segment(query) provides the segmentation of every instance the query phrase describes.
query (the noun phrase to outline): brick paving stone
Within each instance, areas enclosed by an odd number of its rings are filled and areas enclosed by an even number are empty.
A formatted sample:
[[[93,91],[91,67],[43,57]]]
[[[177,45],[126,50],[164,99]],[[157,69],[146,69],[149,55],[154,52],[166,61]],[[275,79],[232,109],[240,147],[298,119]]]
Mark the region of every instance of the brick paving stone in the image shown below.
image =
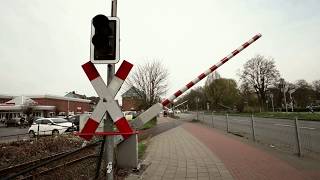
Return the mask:
[[[198,178],[201,177],[209,177],[209,173],[199,172],[198,172],[197,176]]]
[[[148,180],[151,179],[172,179],[177,180],[181,179],[207,180],[214,178],[219,179],[223,179],[223,176],[219,172],[223,170],[223,172],[228,172],[219,158],[209,150],[206,146],[184,129],[180,127],[177,127],[160,134],[152,138],[146,150],[146,157],[143,164],[149,165],[148,167],[139,178]]]
[[[216,159],[214,164],[204,161],[208,168],[210,179],[218,179],[227,180],[235,178],[241,180],[284,180],[320,179],[320,174],[313,177],[303,170],[295,168],[286,162],[262,150],[256,148],[250,145],[246,144],[220,133],[213,129],[194,123],[186,123],[181,126],[207,146],[213,153],[217,155],[216,157],[222,160]]]

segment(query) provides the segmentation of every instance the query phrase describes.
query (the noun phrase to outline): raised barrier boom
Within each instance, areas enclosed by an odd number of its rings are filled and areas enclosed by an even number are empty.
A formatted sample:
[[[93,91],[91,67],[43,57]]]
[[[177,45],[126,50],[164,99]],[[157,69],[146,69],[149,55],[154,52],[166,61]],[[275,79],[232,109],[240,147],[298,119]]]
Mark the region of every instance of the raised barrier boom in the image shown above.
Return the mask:
[[[166,99],[160,103],[155,104],[146,111],[141,114],[137,117],[133,123],[134,128],[140,128],[147,122],[157,115],[163,108],[165,106],[166,106],[171,103],[178,97],[197,83],[203,79],[222,65],[246,48],[251,44],[260,38],[262,35],[259,33],[243,44],[235,50],[233,51],[228,55],[219,61],[214,65],[198,76],[180,89]]]

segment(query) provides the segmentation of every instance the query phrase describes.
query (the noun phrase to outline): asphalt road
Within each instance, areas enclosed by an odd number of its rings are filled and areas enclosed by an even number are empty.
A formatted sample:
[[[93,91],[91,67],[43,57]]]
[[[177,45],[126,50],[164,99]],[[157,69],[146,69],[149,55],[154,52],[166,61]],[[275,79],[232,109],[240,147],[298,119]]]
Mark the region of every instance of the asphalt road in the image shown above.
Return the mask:
[[[295,125],[295,121],[293,120],[282,119],[262,118],[254,117],[254,130],[255,138],[261,142],[269,144],[272,146],[286,149],[293,152],[297,152],[297,139]],[[320,153],[320,121],[304,121],[300,120],[302,121],[298,121],[299,127],[301,144],[303,153],[307,153],[312,152]],[[253,134],[251,121],[251,117],[228,116],[229,132],[231,132],[249,138],[253,138],[252,134]],[[226,116],[216,115],[211,115],[207,114],[199,113],[198,118],[200,121],[205,123],[210,126],[214,125],[213,126],[217,128],[227,130],[227,125]],[[190,114],[179,114],[181,119],[196,119],[198,114],[192,113]]]
[[[29,139],[29,136],[27,135],[29,127],[27,128],[11,127],[7,127],[1,126],[0,129],[0,142],[7,142],[14,141],[20,139]],[[21,135],[24,134],[26,135]]]

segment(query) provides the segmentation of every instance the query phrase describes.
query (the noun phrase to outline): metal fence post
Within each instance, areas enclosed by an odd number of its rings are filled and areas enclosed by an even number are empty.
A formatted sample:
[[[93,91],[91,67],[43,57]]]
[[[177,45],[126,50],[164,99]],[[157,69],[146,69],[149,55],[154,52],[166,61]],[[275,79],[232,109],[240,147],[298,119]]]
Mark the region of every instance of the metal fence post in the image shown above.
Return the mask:
[[[211,118],[212,124],[212,128],[214,128],[213,117],[213,111],[212,113],[212,120]]]
[[[252,134],[252,138],[255,143],[256,140],[255,136],[254,123],[254,118],[252,113],[251,115],[251,122]]]
[[[203,112],[203,116],[202,119],[204,124],[206,124],[205,117],[205,112]]]
[[[226,114],[226,121],[227,129],[227,133],[229,133],[229,121],[228,114]]]
[[[301,143],[300,134],[299,126],[298,122],[298,118],[296,116],[295,121],[295,128],[296,136],[297,144],[298,156],[301,157],[302,155]]]

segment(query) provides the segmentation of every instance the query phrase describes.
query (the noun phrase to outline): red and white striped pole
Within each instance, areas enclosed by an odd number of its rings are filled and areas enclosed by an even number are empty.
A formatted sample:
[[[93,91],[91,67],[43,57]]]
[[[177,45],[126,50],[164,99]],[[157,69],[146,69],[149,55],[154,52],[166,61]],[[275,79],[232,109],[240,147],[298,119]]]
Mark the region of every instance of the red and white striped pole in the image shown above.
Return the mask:
[[[205,72],[201,74],[196,78],[191,81],[186,85],[172,95],[167,99],[165,99],[162,103],[163,106],[166,106],[178,97],[183,93],[189,89],[201,80],[214,71],[219,67],[225,63],[240,52],[254,42],[261,37],[261,34],[257,34],[247,42],[246,42],[238,48],[228,55],[222,59],[217,63],[205,71]]]
[[[257,40],[262,36],[261,34],[257,34],[252,38],[248,41],[243,44],[235,50],[233,51],[228,55],[222,59],[217,63],[198,76],[187,84],[177,91],[172,95],[171,96],[160,103],[155,104],[146,111],[137,117],[133,125],[137,128],[139,128],[148,121],[154,117],[162,110],[163,106],[166,106],[171,103],[178,97],[197,83],[225,63],[247,47],[251,44]]]

